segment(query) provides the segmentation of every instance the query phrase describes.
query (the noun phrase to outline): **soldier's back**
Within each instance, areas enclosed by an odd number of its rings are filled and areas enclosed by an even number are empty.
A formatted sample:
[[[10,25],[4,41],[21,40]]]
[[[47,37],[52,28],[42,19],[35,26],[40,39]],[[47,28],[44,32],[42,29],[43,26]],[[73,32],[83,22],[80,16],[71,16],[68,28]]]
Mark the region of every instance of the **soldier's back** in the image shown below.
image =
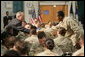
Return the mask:
[[[39,44],[35,45],[32,45],[30,51],[30,56],[36,56],[36,54],[37,54],[44,51],[44,48],[41,44],[37,45]]]
[[[65,38],[60,44],[59,46],[65,54],[65,52],[74,52],[75,50],[74,46],[73,45],[71,40],[67,38]]]
[[[58,54],[56,54],[53,52],[47,49],[46,51],[45,49],[45,51],[38,54],[36,55],[39,56],[58,56]]]
[[[26,39],[25,40],[26,42],[38,44],[39,42],[37,35],[32,35]]]

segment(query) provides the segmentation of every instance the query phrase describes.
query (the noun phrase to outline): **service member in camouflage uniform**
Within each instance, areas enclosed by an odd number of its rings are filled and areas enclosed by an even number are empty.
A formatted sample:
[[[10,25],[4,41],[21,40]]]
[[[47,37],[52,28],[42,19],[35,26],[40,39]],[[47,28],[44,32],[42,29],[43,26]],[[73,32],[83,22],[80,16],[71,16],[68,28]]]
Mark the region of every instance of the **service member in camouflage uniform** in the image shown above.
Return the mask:
[[[82,27],[81,29],[80,26],[78,24],[73,18],[69,17],[63,17],[65,16],[63,11],[59,11],[58,14],[58,18],[60,22],[59,23],[56,27],[64,27],[67,31],[65,36],[70,38],[73,39],[73,38],[70,37],[73,35],[74,35],[76,36],[74,37],[76,39],[71,41],[76,43],[72,45],[76,46],[74,45],[79,41],[80,37],[80,36],[83,32],[84,35],[84,31]]]

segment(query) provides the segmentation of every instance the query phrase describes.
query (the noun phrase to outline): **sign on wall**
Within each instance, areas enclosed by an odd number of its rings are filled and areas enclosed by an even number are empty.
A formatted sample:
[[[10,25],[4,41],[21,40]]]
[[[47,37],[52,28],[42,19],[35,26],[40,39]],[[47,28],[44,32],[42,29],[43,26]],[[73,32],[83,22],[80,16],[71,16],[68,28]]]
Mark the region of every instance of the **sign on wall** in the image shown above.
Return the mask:
[[[44,10],[43,13],[47,15],[49,14],[49,10]]]

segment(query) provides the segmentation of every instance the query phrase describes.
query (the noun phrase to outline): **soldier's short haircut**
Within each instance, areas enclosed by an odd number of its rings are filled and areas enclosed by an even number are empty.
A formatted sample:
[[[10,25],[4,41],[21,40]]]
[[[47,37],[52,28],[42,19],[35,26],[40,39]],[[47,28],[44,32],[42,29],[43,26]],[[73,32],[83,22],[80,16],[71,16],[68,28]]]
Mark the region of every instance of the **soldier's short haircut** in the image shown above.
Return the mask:
[[[15,47],[21,55],[24,54],[28,54],[30,50],[30,49],[29,45],[28,47],[29,43],[22,40],[18,40],[17,42],[16,40]]]
[[[58,32],[59,30],[59,35],[60,33],[63,37],[65,35],[66,31],[66,29],[62,27],[59,27]]]
[[[30,32],[31,34],[36,35],[36,29],[31,29]]]
[[[46,35],[44,31],[39,31],[37,35],[38,37],[38,39],[43,39],[41,38],[46,37]]]
[[[13,36],[11,36],[5,39],[5,45],[8,49],[13,48],[14,44],[15,43],[17,39]]]
[[[53,50],[53,49],[55,45],[53,39],[48,38],[47,40],[46,38],[45,45],[49,50]]]
[[[60,16],[64,18],[65,15],[63,11],[58,11],[57,14],[58,12],[58,16]]]

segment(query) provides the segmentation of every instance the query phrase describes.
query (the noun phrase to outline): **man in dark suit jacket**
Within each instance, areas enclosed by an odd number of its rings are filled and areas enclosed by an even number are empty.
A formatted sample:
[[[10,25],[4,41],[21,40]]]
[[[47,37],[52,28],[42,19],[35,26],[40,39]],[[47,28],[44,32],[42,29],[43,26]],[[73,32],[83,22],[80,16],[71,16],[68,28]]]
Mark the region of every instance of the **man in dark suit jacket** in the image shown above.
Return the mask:
[[[16,19],[12,19],[5,28],[10,35],[14,36],[18,35],[19,30],[20,31],[24,32],[29,33],[30,30],[25,28],[22,26],[22,22],[24,21],[24,16],[23,12],[19,12],[17,13],[16,14]]]
[[[11,19],[12,21],[12,17],[10,15],[9,17],[9,12],[7,10],[6,14],[7,15],[3,17],[4,29],[5,27],[8,23]]]

